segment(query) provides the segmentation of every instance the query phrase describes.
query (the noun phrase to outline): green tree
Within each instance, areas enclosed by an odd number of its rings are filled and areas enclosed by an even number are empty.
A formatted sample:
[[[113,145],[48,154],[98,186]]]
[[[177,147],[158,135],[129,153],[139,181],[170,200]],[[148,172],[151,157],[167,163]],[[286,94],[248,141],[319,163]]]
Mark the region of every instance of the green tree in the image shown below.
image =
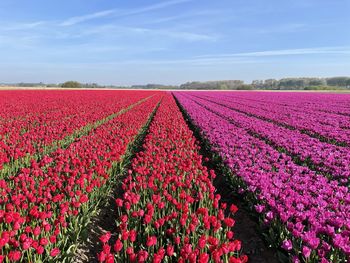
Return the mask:
[[[317,78],[311,78],[309,81],[308,85],[311,86],[325,86],[326,84],[326,83],[325,79]]]
[[[335,86],[346,87],[347,85],[347,83],[350,79],[349,77],[334,77],[332,78],[328,78],[327,81],[327,85],[331,86]]]
[[[347,88],[350,88],[350,77],[347,81]]]
[[[75,81],[68,81],[64,83],[60,86],[63,88],[81,88],[82,86],[79,82]]]
[[[237,88],[235,89],[240,90],[252,90],[253,88],[253,86],[248,84],[244,84],[237,86]]]
[[[219,89],[222,90],[227,90],[230,88],[225,84],[219,84]]]

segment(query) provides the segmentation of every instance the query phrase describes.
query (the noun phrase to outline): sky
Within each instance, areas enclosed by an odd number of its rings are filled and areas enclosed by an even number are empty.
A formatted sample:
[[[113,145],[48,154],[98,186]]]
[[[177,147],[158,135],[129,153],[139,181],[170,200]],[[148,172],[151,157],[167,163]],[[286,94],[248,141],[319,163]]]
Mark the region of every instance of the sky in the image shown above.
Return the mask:
[[[75,80],[86,83],[97,83],[107,85],[130,85],[151,83],[178,84],[190,81],[241,79],[247,82],[257,79],[292,77],[315,77],[350,76],[350,0],[216,0],[134,0],[0,0],[0,83],[33,82],[60,83],[69,80]]]

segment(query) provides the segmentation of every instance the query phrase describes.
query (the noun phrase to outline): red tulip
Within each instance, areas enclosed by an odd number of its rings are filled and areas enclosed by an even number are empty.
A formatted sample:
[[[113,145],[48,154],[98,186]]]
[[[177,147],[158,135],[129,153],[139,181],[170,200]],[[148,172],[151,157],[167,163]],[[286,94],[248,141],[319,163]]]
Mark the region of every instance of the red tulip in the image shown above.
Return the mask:
[[[123,244],[118,238],[114,246],[115,253],[116,252],[122,251],[121,250],[123,246]]]
[[[60,254],[60,250],[57,248],[55,248],[51,250],[50,255],[51,257],[55,257]]]
[[[174,247],[172,245],[168,245],[166,250],[167,254],[169,257],[173,256],[174,252]]]
[[[19,261],[21,259],[22,255],[23,254],[19,251],[15,250],[14,251],[10,251],[8,255],[8,258],[12,261]]]
[[[145,244],[149,247],[153,246],[157,244],[157,237],[155,236],[149,236],[147,239],[147,243]]]
[[[108,242],[111,237],[111,233],[109,232],[107,232],[107,233],[103,235],[100,237],[100,241],[105,244],[106,243]]]

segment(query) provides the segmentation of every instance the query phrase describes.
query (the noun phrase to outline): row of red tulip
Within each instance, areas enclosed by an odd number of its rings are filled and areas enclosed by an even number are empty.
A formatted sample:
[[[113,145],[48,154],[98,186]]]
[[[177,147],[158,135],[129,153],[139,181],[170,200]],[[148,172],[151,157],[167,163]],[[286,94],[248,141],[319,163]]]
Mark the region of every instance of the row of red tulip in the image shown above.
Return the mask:
[[[54,260],[59,261],[72,253],[81,231],[95,211],[97,202],[107,194],[110,187],[109,182],[113,164],[119,162],[127,149],[129,143],[133,141],[140,129],[145,124],[160,98],[161,94],[157,93],[153,97],[91,131],[88,135],[79,138],[66,149],[59,149],[37,162],[33,160],[30,167],[22,169],[19,175],[11,177],[9,181],[0,180],[0,261],[44,262]]]
[[[63,139],[83,127],[106,117],[121,110],[134,103],[150,95],[148,92],[124,91],[88,91],[84,92],[72,91],[55,91],[51,93],[47,93],[47,91],[37,91],[33,94],[28,91],[17,92],[9,94],[17,97],[16,107],[22,108],[21,115],[14,118],[6,115],[5,112],[9,112],[14,107],[9,107],[5,100],[10,96],[1,92],[0,109],[5,118],[0,121],[0,160],[0,170],[5,163],[14,163],[17,159],[22,158],[28,155],[40,154],[49,146],[55,142]],[[19,99],[23,93],[27,95],[21,101]],[[38,98],[41,100],[38,104]],[[23,113],[23,108],[26,109]]]
[[[100,237],[103,247],[98,256],[100,262],[174,262],[230,262],[235,263],[248,261],[247,256],[241,254],[241,242],[235,238],[232,229],[236,221],[231,216],[238,210],[234,204],[229,209],[226,204],[220,202],[220,195],[216,194],[212,181],[215,177],[214,171],[207,169],[203,164],[202,157],[199,153],[199,147],[191,131],[188,127],[172,96],[168,93],[163,100],[151,124],[143,146],[143,151],[137,154],[132,162],[132,166],[122,183],[123,195],[115,199],[118,209],[116,234],[107,233]]]

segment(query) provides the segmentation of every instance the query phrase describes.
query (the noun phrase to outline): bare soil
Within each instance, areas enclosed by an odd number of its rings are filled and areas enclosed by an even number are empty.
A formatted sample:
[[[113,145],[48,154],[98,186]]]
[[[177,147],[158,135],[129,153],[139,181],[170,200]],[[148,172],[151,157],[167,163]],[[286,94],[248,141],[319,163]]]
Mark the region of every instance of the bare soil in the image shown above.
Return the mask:
[[[236,222],[233,228],[235,234],[235,238],[242,242],[242,253],[247,255],[250,263],[278,263],[276,251],[268,246],[260,233],[259,226],[256,220],[252,216],[248,210],[246,210],[245,204],[235,196],[230,188],[228,187],[227,182],[218,172],[218,176],[215,180],[214,184],[218,192],[221,196],[221,201],[226,203],[228,207],[232,204],[235,204],[239,209],[234,216]]]
[[[93,217],[91,222],[88,226],[87,232],[88,234],[86,238],[82,240],[80,245],[79,245],[72,262],[79,263],[88,263],[99,262],[97,258],[97,254],[102,250],[102,245],[99,239],[101,235],[102,235],[108,232],[112,233],[111,242],[116,241],[116,228],[115,221],[117,217],[117,208],[115,203],[115,199],[121,196],[122,192],[119,184],[112,193],[108,196],[108,200],[106,204],[101,208],[98,214]]]

